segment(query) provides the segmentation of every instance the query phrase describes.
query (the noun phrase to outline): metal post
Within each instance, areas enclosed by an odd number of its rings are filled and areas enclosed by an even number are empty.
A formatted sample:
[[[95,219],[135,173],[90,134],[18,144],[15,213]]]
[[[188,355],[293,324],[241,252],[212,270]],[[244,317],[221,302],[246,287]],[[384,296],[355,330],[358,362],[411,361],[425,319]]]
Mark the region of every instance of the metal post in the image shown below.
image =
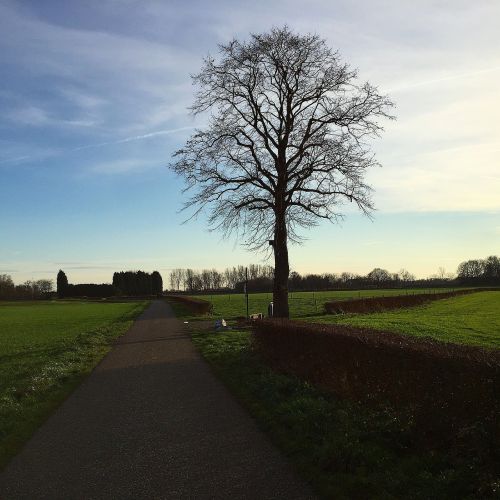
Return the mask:
[[[246,277],[245,286],[246,304],[246,312],[247,320],[249,317],[249,306],[248,287],[248,268],[246,268]]]

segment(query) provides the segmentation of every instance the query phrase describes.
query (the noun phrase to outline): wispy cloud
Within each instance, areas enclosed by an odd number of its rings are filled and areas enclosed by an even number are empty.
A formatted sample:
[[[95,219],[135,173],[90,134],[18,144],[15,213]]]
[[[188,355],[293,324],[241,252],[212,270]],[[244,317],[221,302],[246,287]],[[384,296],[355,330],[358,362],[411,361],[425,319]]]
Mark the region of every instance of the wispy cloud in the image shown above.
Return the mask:
[[[387,89],[383,89],[387,92],[391,93],[395,93],[412,89],[419,87],[426,86],[430,86],[438,84],[455,80],[466,79],[500,71],[500,66],[496,66],[494,67],[481,69],[471,72],[462,73],[454,74],[449,75],[411,83],[411,82]]]
[[[114,140],[90,144],[68,149],[53,150],[42,154],[23,155],[0,159],[0,164],[7,163],[17,163],[25,161],[34,161],[44,159],[50,156],[61,156],[86,150],[91,149],[103,148],[107,146],[112,146],[136,141],[140,141],[163,136],[167,136],[186,131],[194,130],[197,127],[191,126],[185,126],[187,127],[182,127],[170,129],[159,130],[148,133],[132,136]]]
[[[73,149],[70,151],[78,151],[93,148],[98,148],[111,145],[115,145],[130,142],[143,140],[160,136],[164,136],[195,129],[195,126],[186,126],[172,129],[168,129],[156,131],[144,134],[137,135],[115,140],[81,146]]]

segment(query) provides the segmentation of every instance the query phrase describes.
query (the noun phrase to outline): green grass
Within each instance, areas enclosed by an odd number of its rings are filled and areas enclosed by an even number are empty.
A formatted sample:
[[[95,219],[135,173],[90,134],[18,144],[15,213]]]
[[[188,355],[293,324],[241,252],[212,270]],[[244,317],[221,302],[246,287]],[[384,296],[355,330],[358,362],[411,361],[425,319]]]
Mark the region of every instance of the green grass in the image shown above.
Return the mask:
[[[193,340],[215,371],[291,461],[305,480],[323,497],[336,499],[363,498],[397,499],[402,498],[474,498],[488,496],[500,485],[495,485],[495,477],[473,452],[447,453],[441,450],[424,449],[420,444],[420,436],[404,413],[388,409],[370,409],[359,404],[339,399],[295,378],[276,373],[267,367],[250,348],[250,334],[246,331],[229,330],[217,333],[198,330],[194,325]]]
[[[500,291],[487,291],[441,300],[417,307],[371,314],[327,315],[312,318],[308,318],[309,321],[352,325],[362,327],[366,327],[423,337],[430,337],[445,342],[460,343],[481,346],[491,348],[500,348]]]
[[[111,342],[128,329],[134,320],[145,308],[147,302],[108,303],[77,301],[0,303],[0,468],[5,465],[40,424],[109,350]]]
[[[418,293],[428,293],[449,291],[453,289],[442,289],[420,289],[410,290],[398,289],[376,290],[342,291],[300,292],[290,292],[289,297],[290,313],[292,318],[304,317],[324,314],[324,303],[331,300],[344,300],[367,297],[411,294]],[[246,316],[246,303],[244,294],[223,294],[219,295],[200,295],[196,296],[213,303],[214,309],[213,313],[215,317],[222,317],[226,319],[233,319],[239,316]],[[270,301],[272,301],[272,293],[253,293],[249,295],[249,313],[262,313],[267,315],[267,308]]]

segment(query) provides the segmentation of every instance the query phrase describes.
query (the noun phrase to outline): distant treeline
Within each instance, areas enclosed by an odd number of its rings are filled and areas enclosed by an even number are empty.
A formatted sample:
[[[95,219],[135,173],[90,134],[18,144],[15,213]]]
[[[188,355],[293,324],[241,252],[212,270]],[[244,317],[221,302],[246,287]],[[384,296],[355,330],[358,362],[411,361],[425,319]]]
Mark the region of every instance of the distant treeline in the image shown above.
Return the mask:
[[[346,272],[339,274],[330,273],[302,275],[295,271],[290,274],[288,285],[291,291],[325,290],[340,288],[384,287],[407,286],[416,283],[426,285],[430,279],[435,283],[448,280],[443,270],[443,278],[437,277],[416,281],[414,276],[404,269],[397,273],[392,274],[383,269],[376,268],[365,276],[361,276],[353,273]],[[228,290],[243,292],[246,279],[246,266],[239,265],[220,272],[215,269],[206,269],[199,271],[191,269],[174,269],[170,275],[170,286],[172,291],[202,292]],[[271,266],[249,265],[248,270],[248,289],[253,292],[271,291],[273,287],[274,270]]]
[[[474,259],[462,262],[458,267],[456,274],[448,273],[441,267],[436,274],[424,279],[416,279],[414,275],[403,268],[395,274],[381,268],[375,268],[365,276],[349,272],[313,274],[301,274],[295,271],[290,274],[288,285],[290,291],[306,291],[339,289],[388,288],[408,288],[450,286],[500,286],[500,257],[490,256],[484,259]],[[226,268],[221,272],[215,269],[194,270],[177,268],[171,271],[169,281],[171,291],[200,292],[218,292],[228,291],[243,292],[248,275],[248,290],[252,292],[272,292],[274,271],[271,266],[251,264],[247,267],[242,265]],[[61,269],[57,276],[57,296],[62,297],[148,296],[162,294],[163,282],[160,272],[124,271],[114,273],[112,284],[69,284],[65,273]],[[33,281],[28,281],[16,286],[9,274],[0,274],[0,300],[33,299],[42,299],[51,297],[53,293],[53,281],[44,279]]]
[[[266,266],[251,264],[247,267],[240,265],[236,267],[228,267],[221,272],[215,269],[204,269],[200,271],[189,269],[176,268],[171,271],[170,276],[170,288],[173,292],[182,290],[190,292],[205,291],[222,290],[226,289],[235,290],[245,282],[248,268],[248,279],[251,281],[264,280],[271,283],[274,275],[274,269],[270,266]]]
[[[99,297],[126,296],[148,296],[161,294],[163,285],[162,278],[159,272],[148,273],[140,271],[115,272],[113,276],[113,284],[69,284],[65,272],[60,270],[57,276],[57,293],[60,298],[83,297],[90,297],[94,298]]]
[[[48,298],[50,297],[53,290],[53,280],[42,279],[34,281],[29,280],[19,285],[15,285],[10,275],[6,274],[0,274],[0,300],[32,300]]]
[[[437,273],[424,279],[416,279],[414,275],[405,269],[392,273],[385,269],[375,268],[366,275],[362,275],[350,272],[313,274],[301,274],[295,271],[290,274],[288,285],[290,291],[306,291],[340,289],[386,288],[411,288],[459,286],[464,285],[500,285],[500,259],[494,255],[482,260],[471,260],[461,263],[458,267],[456,274],[448,273],[441,267]],[[191,269],[172,269],[169,281],[171,291],[202,292],[230,291],[243,292],[246,279],[246,266],[240,266],[228,268],[221,272],[215,269],[206,269],[199,271]],[[253,292],[265,292],[272,291],[274,270],[271,266],[249,265],[248,270],[248,289]]]
[[[490,256],[485,259],[471,260],[463,262],[458,266],[457,275],[461,283],[468,285],[500,285],[500,258],[496,256]]]

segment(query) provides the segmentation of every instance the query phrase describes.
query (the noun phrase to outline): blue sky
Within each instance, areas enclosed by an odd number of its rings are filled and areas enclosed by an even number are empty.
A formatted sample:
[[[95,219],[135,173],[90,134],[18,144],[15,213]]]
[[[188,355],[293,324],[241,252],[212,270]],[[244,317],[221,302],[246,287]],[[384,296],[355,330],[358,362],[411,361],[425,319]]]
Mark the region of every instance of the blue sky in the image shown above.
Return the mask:
[[[204,125],[185,111],[192,99],[190,76],[200,68],[202,57],[217,51],[217,44],[286,23],[296,31],[320,33],[367,80],[389,93],[396,103],[397,121],[387,124],[385,134],[373,146],[383,167],[369,173],[377,210],[373,222],[346,208],[346,218],[342,225],[323,224],[308,232],[303,246],[291,248],[291,267],[300,272],[367,272],[376,266],[396,271],[403,267],[424,278],[441,267],[453,272],[460,261],[500,253],[500,88],[498,84],[500,73],[500,4],[496,1],[345,1],[203,2],[110,0],[106,1],[0,1],[0,273],[9,273],[17,283],[32,278],[53,277],[59,268],[65,269],[71,282],[109,281],[115,269],[158,269],[166,277],[169,267],[222,267],[251,262],[263,262],[263,257],[246,252],[233,240],[226,241],[206,230],[204,218],[182,226],[184,216],[177,213],[183,202],[182,183],[166,167],[173,151],[181,146],[195,126]]]

